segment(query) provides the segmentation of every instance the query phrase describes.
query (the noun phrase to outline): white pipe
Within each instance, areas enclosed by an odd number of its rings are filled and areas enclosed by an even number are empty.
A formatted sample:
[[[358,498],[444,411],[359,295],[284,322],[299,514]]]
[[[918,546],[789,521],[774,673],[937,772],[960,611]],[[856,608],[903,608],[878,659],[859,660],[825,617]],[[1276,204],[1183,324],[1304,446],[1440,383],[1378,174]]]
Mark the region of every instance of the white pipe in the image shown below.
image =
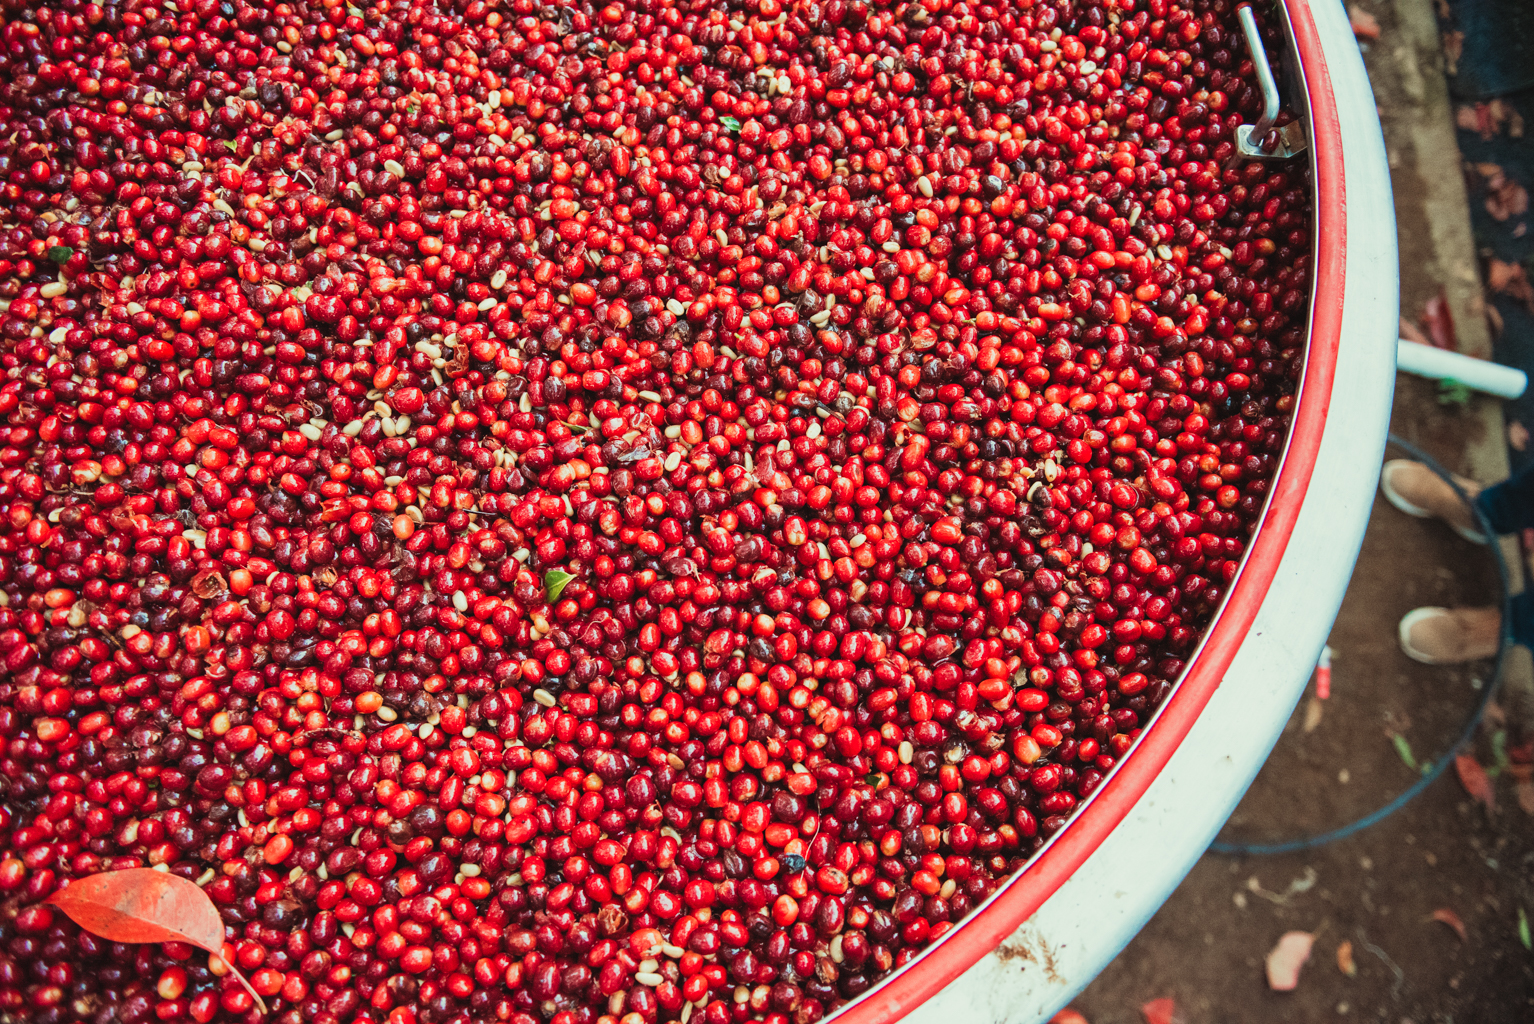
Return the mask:
[[[1435,347],[1400,339],[1398,343],[1398,369],[1424,377],[1455,380],[1470,388],[1506,399],[1518,398],[1527,389],[1528,376],[1522,371],[1493,362],[1464,355]]]

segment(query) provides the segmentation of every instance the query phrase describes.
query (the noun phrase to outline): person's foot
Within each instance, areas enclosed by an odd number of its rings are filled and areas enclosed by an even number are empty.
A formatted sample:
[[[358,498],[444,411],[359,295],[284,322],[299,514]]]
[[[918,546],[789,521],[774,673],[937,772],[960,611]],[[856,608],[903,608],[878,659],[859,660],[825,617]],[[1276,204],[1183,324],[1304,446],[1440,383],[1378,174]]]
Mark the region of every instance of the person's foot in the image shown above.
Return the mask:
[[[1381,489],[1387,500],[1398,509],[1418,518],[1439,518],[1472,543],[1485,544],[1487,539],[1477,529],[1472,511],[1448,483],[1422,463],[1403,459],[1386,461],[1381,474]],[[1455,483],[1473,500],[1483,488],[1478,482],[1455,476]]]
[[[1410,611],[1399,623],[1400,646],[1407,656],[1418,662],[1434,665],[1454,664],[1494,657],[1498,649],[1501,633],[1501,611],[1496,607],[1460,608],[1423,607]]]

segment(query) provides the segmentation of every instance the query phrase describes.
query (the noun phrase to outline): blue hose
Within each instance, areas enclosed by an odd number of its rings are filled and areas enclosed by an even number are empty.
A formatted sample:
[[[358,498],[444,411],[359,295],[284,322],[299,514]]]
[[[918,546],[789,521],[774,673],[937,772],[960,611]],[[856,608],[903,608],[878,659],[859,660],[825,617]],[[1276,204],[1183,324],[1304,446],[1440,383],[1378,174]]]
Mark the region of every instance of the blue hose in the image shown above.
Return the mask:
[[[1489,544],[1497,565],[1503,628],[1494,661],[1492,681],[1482,689],[1480,696],[1456,740],[1445,755],[1435,760],[1433,768],[1383,807],[1348,824],[1327,832],[1274,843],[1247,843],[1214,841],[1208,848],[1210,852],[1231,856],[1284,854],[1313,849],[1353,835],[1374,825],[1400,810],[1441,777],[1451,763],[1456,753],[1470,743],[1482,716],[1497,691],[1509,638],[1508,630],[1511,619],[1511,600],[1509,571],[1494,531],[1480,510],[1454,481],[1451,474],[1427,454],[1394,434],[1389,434],[1388,443],[1422,462],[1447,483],[1471,509],[1484,536],[1490,538]]]

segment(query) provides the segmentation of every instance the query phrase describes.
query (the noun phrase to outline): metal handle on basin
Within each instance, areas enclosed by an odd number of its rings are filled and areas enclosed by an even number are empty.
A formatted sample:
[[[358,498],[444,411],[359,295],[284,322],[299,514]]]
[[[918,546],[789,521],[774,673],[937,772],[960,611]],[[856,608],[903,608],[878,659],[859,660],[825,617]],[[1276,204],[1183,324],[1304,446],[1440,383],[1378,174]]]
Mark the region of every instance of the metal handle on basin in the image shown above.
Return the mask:
[[[1243,4],[1237,13],[1254,64],[1259,87],[1265,100],[1263,112],[1255,125],[1239,125],[1234,133],[1237,152],[1236,158],[1274,160],[1288,159],[1305,151],[1308,145],[1303,123],[1298,119],[1277,129],[1276,140],[1264,149],[1264,140],[1272,130],[1281,108],[1281,99],[1251,6]]]

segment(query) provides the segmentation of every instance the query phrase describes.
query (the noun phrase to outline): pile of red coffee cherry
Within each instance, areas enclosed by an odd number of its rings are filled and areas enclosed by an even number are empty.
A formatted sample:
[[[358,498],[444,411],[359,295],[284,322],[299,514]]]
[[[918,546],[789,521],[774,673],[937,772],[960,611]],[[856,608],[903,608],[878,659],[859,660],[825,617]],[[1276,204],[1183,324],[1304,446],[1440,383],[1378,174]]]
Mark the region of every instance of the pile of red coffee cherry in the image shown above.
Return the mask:
[[[289,1024],[813,1024],[961,924],[1103,782],[1177,678],[1233,579],[1282,450],[1306,337],[1311,255],[1308,171],[1297,164],[1234,161],[1234,129],[1262,106],[1232,0],[379,0],[3,0],[0,120],[0,1018],[37,1024],[244,1021]],[[121,945],[84,931],[44,900],[77,878],[149,865],[199,883],[227,925],[222,957],[180,943]]]

